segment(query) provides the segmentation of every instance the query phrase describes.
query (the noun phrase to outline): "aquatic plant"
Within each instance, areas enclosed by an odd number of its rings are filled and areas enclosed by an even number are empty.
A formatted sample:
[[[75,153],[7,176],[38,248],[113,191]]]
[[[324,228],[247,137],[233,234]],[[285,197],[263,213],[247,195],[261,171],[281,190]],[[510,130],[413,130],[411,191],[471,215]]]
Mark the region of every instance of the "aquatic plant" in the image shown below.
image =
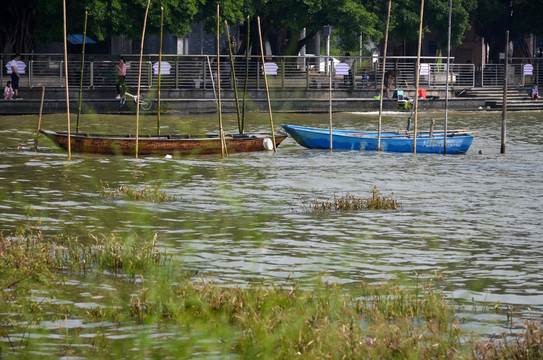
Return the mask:
[[[492,337],[487,340],[478,341],[473,344],[473,349],[474,357],[481,359],[543,359],[543,332],[542,325],[532,321],[525,321],[522,332],[514,334],[504,333],[497,337]]]
[[[303,202],[302,204],[306,212],[316,213],[342,211],[376,210],[395,210],[402,206],[396,200],[392,198],[393,193],[389,196],[381,194],[375,185],[371,192],[371,197],[365,198],[347,192],[344,196],[334,196],[333,200],[322,201],[315,197],[312,203],[307,206]]]
[[[142,187],[132,188],[126,185],[121,185],[116,188],[111,188],[108,183],[103,183],[101,180],[100,198],[112,198],[118,200],[146,201],[153,202],[163,202],[175,200],[177,199],[174,197],[170,197],[157,185],[150,186],[146,185]]]
[[[77,239],[47,238],[37,229],[10,236],[0,236],[0,285],[4,291],[0,292],[1,355],[24,358],[37,353],[50,358],[67,355],[88,358],[168,358],[221,357],[280,359],[301,358],[314,359],[401,358],[424,359],[459,358],[540,358],[542,339],[539,325],[530,322],[523,333],[513,334],[498,341],[479,341],[461,328],[454,306],[437,286],[444,281],[441,277],[413,283],[388,281],[378,284],[359,283],[343,286],[318,279],[302,283],[295,281],[279,284],[263,281],[247,283],[244,287],[228,284],[217,284],[186,269],[179,258],[166,255],[157,245],[157,237],[147,240],[127,237],[90,235],[91,241],[82,242]],[[98,305],[88,308],[53,301],[58,298],[57,288],[68,279],[76,279],[82,276],[95,277],[100,283],[107,281],[124,290],[101,300],[97,298]],[[58,322],[57,328],[46,328],[38,325],[45,320]],[[44,351],[50,348],[51,338],[58,339],[57,351]],[[83,326],[69,328],[68,320],[78,320]]]

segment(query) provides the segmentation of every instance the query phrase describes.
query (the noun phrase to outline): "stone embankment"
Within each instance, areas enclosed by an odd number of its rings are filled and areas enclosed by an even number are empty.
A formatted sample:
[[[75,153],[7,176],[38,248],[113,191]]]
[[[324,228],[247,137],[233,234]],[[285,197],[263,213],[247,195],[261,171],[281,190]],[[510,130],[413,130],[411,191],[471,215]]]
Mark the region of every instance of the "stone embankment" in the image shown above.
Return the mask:
[[[270,93],[273,112],[329,112],[329,92],[324,89],[273,89]],[[161,95],[161,107],[165,113],[211,113],[217,110],[216,94],[211,89],[186,89],[184,90],[162,90]],[[489,111],[502,111],[503,90],[499,88],[470,88],[462,90],[456,90],[456,94],[451,94],[449,100],[449,109],[464,111],[484,110]],[[365,88],[356,90],[334,89],[332,107],[334,112],[362,112],[377,111],[379,107],[379,90],[374,88]],[[112,89],[84,89],[82,96],[82,113],[135,113],[135,102],[127,97],[125,105],[115,98],[116,92]],[[21,88],[20,93],[22,100],[0,100],[0,115],[17,114],[35,114],[39,112],[42,88]],[[529,88],[515,88],[508,91],[508,111],[543,110],[543,101],[531,101],[528,96]],[[62,113],[66,111],[65,89],[60,88],[47,88],[45,94],[43,113]],[[431,89],[426,93],[431,100],[419,101],[419,110],[442,110],[445,105],[445,94],[443,90]],[[248,92],[248,111],[267,111],[267,100],[265,90],[253,90]],[[234,91],[230,90],[221,90],[222,108],[223,112],[236,112]],[[70,112],[78,112],[78,91],[70,90]],[[398,111],[398,102],[386,98],[383,103],[384,111]],[[154,100],[150,112],[157,111],[156,92],[142,90],[142,94]],[[415,93],[414,89],[402,89],[408,97],[412,98]]]
[[[457,94],[457,98],[468,99],[478,99],[484,101],[483,109],[492,110],[502,110],[504,96],[502,88],[470,88]],[[520,111],[543,110],[543,101],[532,101],[529,97],[529,88],[509,88],[507,96],[507,111]]]

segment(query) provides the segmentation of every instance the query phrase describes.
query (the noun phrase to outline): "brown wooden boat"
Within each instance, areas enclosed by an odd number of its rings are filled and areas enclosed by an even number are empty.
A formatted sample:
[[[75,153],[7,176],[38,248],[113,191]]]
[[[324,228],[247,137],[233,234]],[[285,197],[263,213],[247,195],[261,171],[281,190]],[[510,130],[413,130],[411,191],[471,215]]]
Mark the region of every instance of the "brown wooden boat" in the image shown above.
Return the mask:
[[[138,139],[138,155],[166,154],[212,154],[221,153],[220,139],[218,134],[209,134],[205,135],[141,135]],[[119,154],[126,155],[135,154],[136,137],[132,135],[102,135],[79,133],[74,133],[70,135],[71,145],[71,150],[75,152],[81,152],[103,154]],[[272,148],[271,134],[261,133],[225,135],[228,153],[262,151]],[[66,132],[57,132],[40,129],[40,132],[64,149],[68,147],[68,137]],[[275,134],[276,147],[288,136],[283,133]]]

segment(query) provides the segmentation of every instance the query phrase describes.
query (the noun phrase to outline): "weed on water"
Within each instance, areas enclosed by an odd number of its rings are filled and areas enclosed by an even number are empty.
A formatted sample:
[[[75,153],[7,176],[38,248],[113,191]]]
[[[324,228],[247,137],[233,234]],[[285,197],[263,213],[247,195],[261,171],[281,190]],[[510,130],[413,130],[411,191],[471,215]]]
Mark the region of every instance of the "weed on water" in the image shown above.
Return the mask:
[[[395,210],[402,206],[400,205],[397,200],[393,199],[392,194],[388,196],[380,193],[375,186],[371,192],[371,196],[366,198],[349,193],[347,193],[343,196],[334,196],[333,200],[323,201],[315,197],[311,203],[307,204],[300,199],[303,208],[306,213],[313,213],[317,214],[321,213],[340,212],[367,210]]]
[[[111,198],[117,200],[143,201],[154,202],[164,202],[177,200],[175,199],[177,198],[168,196],[160,187],[159,185],[149,186],[146,185],[142,187],[134,188],[125,185],[121,185],[116,188],[111,188],[108,183],[101,182],[101,188],[99,193],[101,198]]]

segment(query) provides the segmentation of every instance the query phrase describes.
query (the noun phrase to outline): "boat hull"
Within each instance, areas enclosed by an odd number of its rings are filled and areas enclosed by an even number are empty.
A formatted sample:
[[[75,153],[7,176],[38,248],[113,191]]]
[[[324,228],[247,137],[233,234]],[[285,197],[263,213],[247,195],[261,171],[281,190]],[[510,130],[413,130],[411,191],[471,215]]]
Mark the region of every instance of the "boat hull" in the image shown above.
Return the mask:
[[[220,136],[212,134],[198,136],[189,135],[139,136],[138,141],[138,155],[166,154],[221,154]],[[70,135],[71,151],[78,152],[104,154],[117,154],[128,155],[135,154],[136,144],[136,137],[128,135],[99,135],[75,133]],[[265,146],[265,139],[270,139],[269,145],[272,145],[269,134],[254,133],[238,135],[225,135],[228,153],[262,151],[267,150]],[[63,149],[68,149],[68,137],[66,132],[54,132],[43,129],[39,131]],[[276,134],[275,141],[277,147],[286,138],[287,134]]]
[[[372,131],[332,130],[332,139],[333,149],[356,150],[377,151],[378,143],[377,133]],[[330,149],[330,134],[329,129],[322,129],[282,124],[282,127],[297,143],[307,148],[314,149]],[[381,134],[381,150],[391,152],[413,152],[414,146],[414,142],[413,135],[391,132],[386,132]],[[444,152],[444,132],[435,132],[431,137],[426,133],[419,133],[417,137],[417,153],[436,153],[440,154]],[[473,140],[473,135],[454,131],[447,134],[447,154],[462,154],[467,152]]]

